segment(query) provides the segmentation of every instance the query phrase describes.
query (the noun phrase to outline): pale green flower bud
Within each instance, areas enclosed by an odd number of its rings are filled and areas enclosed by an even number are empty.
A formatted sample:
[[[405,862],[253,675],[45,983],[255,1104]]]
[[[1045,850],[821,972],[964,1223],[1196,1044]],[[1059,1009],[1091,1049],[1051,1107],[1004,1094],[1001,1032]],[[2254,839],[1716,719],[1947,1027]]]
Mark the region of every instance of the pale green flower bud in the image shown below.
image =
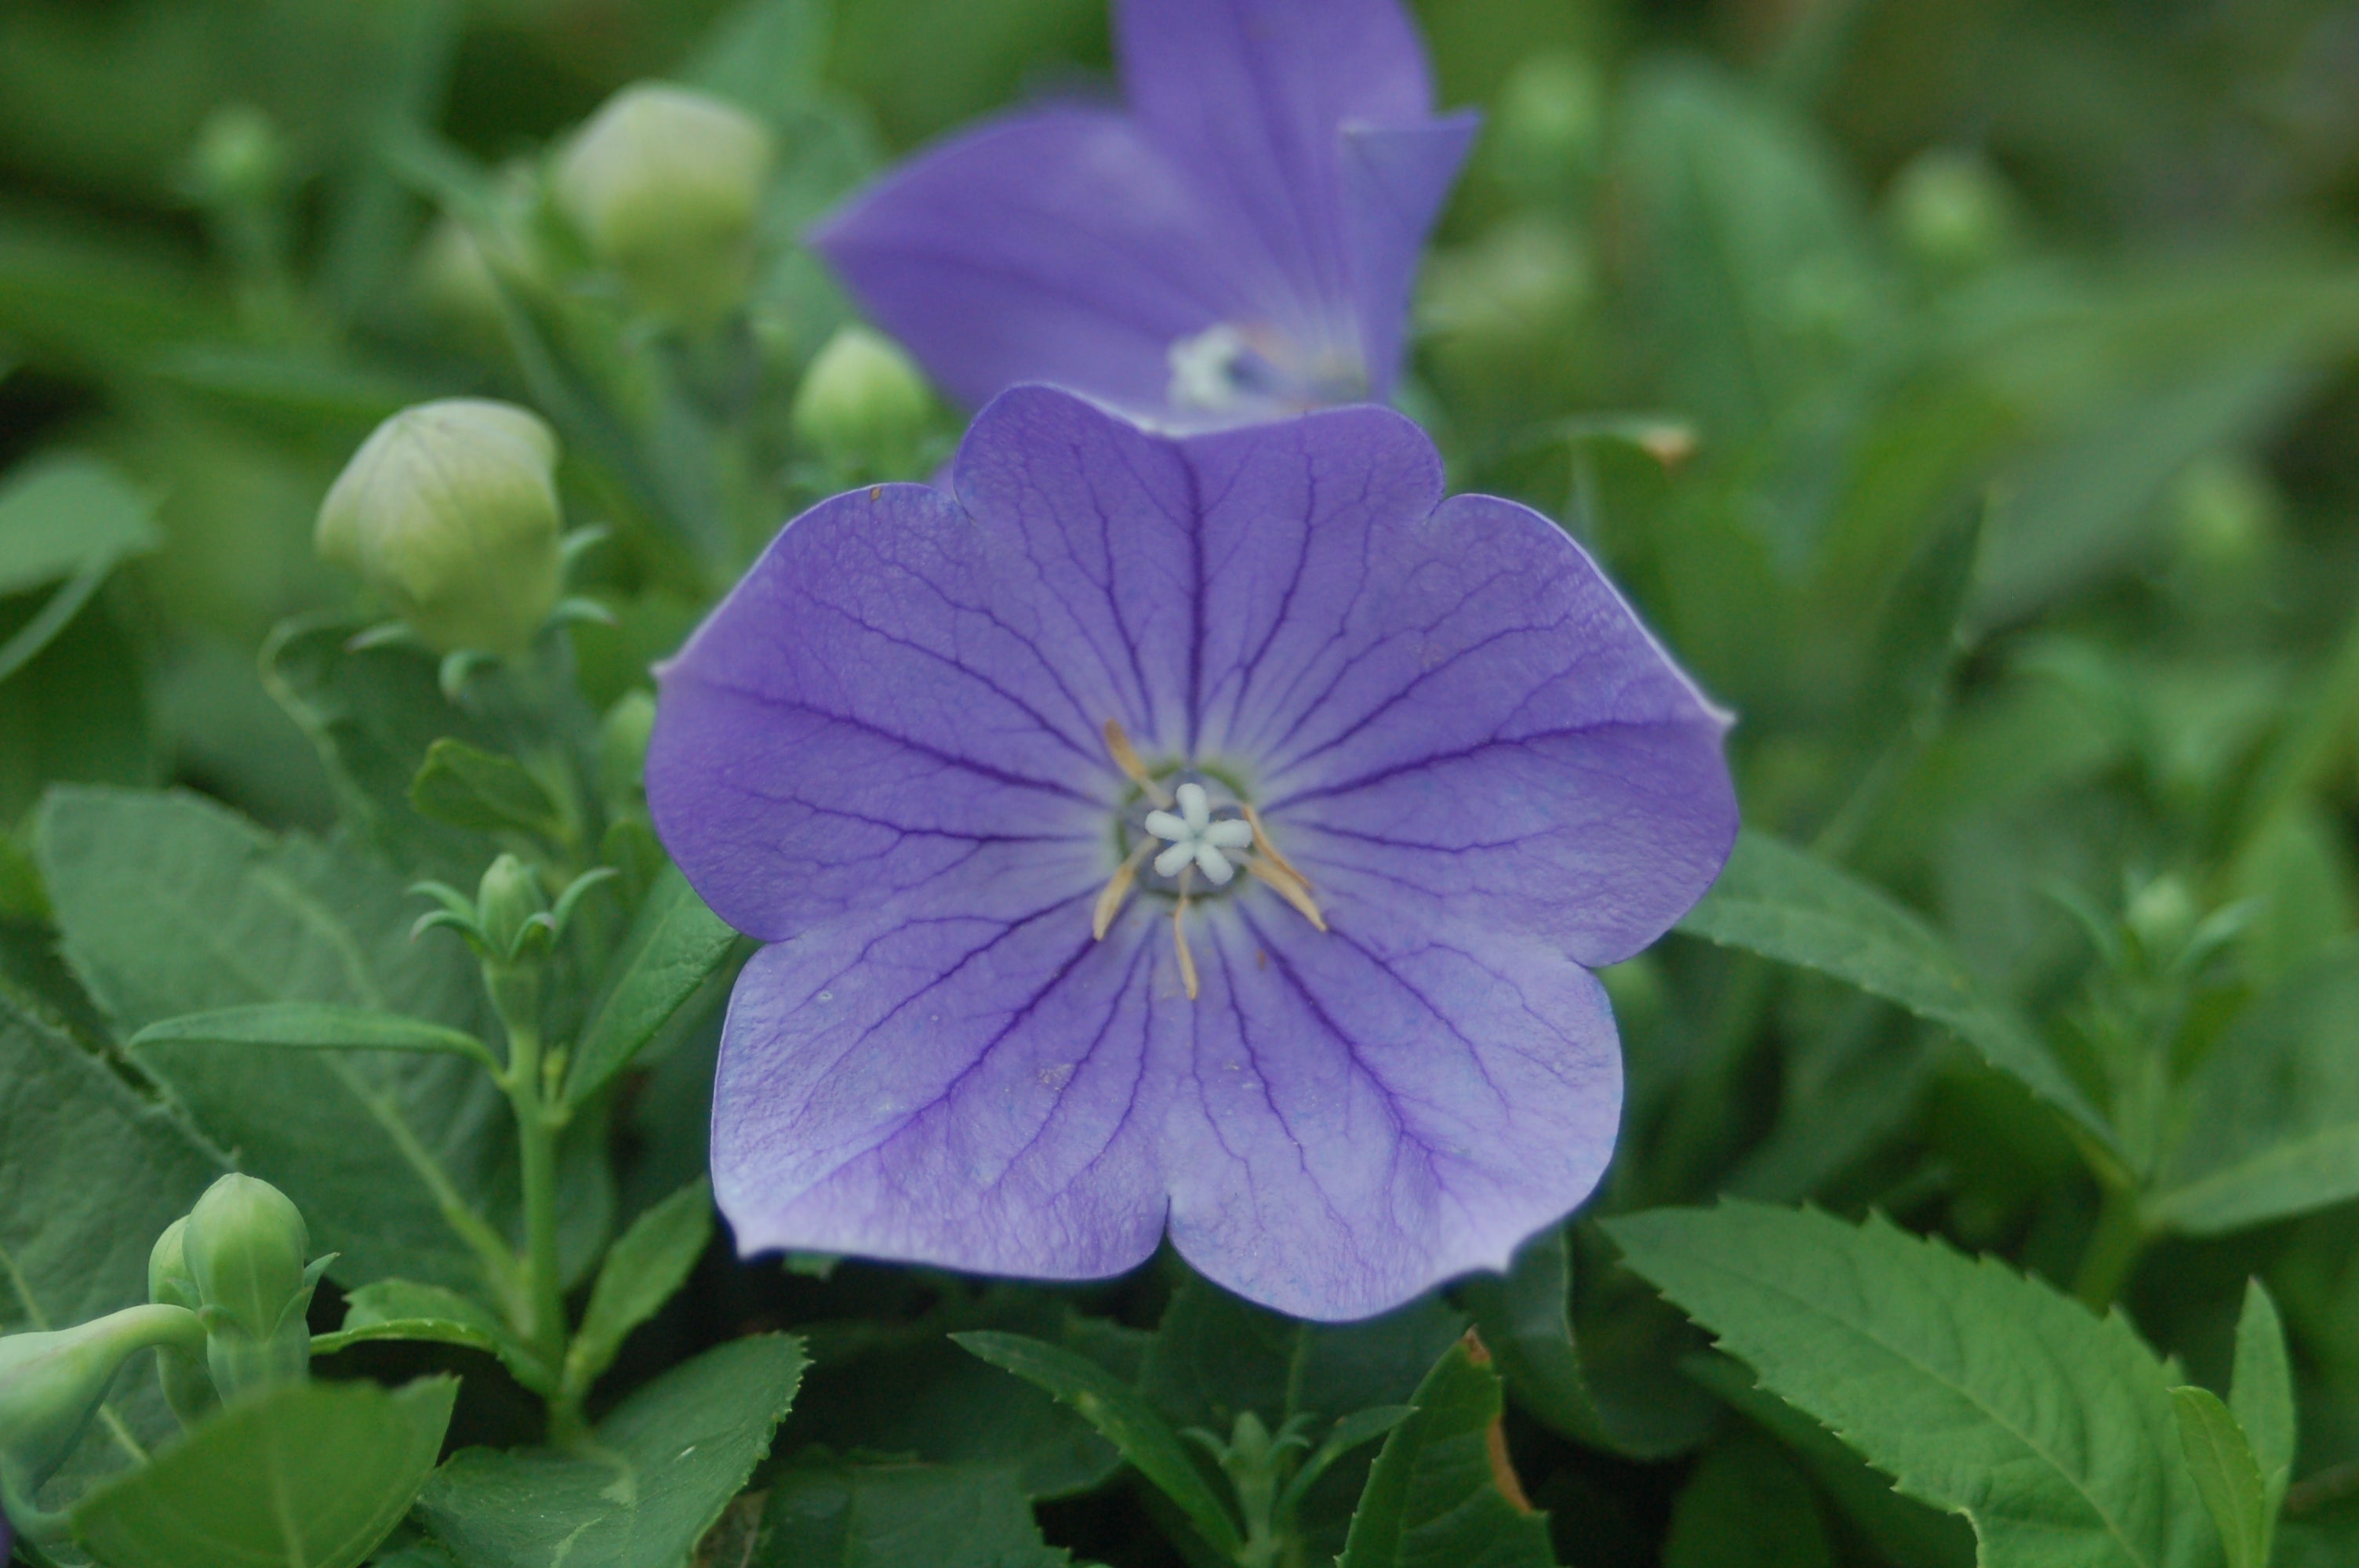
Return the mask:
[[[1600,68],[1587,57],[1561,50],[1538,54],[1519,64],[1502,87],[1493,121],[1489,156],[1495,168],[1506,178],[1528,184],[1560,182],[1596,165],[1605,136],[1606,92]]]
[[[619,275],[645,308],[661,317],[690,327],[711,323],[742,305],[751,287],[757,220],[772,165],[772,138],[761,122],[730,103],[688,89],[644,81],[619,91],[577,134],[560,157],[553,183],[558,204],[580,232],[592,256]]]
[[[537,874],[516,855],[502,853],[483,874],[478,889],[478,917],[484,939],[493,954],[504,958],[515,954],[528,920],[549,908]]]
[[[363,577],[434,650],[513,654],[524,651],[554,609],[561,591],[561,512],[554,475],[559,443],[547,424],[522,407],[486,400],[451,399],[414,406],[380,425],[353,456],[322,503],[314,537],[321,557]]]
[[[218,1179],[197,1202],[182,1229],[182,1255],[203,1308],[231,1320],[258,1340],[277,1331],[291,1304],[307,1291],[308,1228],[299,1210],[283,1193],[266,1182],[234,1172]]]
[[[919,369],[895,342],[865,328],[848,324],[831,338],[809,365],[789,412],[794,435],[817,451],[839,460],[891,469],[911,460],[929,411],[930,395]]]
[[[190,170],[198,198],[208,204],[222,206],[262,206],[277,199],[286,185],[291,165],[287,145],[268,114],[250,103],[232,103],[216,108],[201,124],[190,155]]]
[[[1890,222],[1903,244],[1919,264],[1940,272],[1972,272],[1999,258],[2015,240],[2016,220],[2012,195],[1998,172],[1979,155],[1936,147],[1919,155],[1897,175],[1889,198]]]
[[[602,789],[609,801],[629,801],[637,795],[642,788],[645,762],[655,719],[656,706],[653,696],[642,689],[633,689],[618,698],[602,720],[599,741],[599,777]]]
[[[179,1306],[153,1304],[130,1308],[67,1330],[0,1336],[0,1487],[10,1511],[27,1522],[34,1492],[65,1462],[103,1401],[116,1374],[131,1355],[148,1346],[172,1346],[191,1354],[204,1344],[204,1329],[195,1314]]]
[[[219,1400],[202,1357],[186,1349],[168,1345],[159,1350],[159,1377],[168,1403],[184,1425],[191,1425],[218,1405]],[[202,1303],[194,1277],[185,1260],[184,1240],[188,1220],[176,1220],[159,1238],[150,1255],[148,1291],[150,1302],[195,1312]]]

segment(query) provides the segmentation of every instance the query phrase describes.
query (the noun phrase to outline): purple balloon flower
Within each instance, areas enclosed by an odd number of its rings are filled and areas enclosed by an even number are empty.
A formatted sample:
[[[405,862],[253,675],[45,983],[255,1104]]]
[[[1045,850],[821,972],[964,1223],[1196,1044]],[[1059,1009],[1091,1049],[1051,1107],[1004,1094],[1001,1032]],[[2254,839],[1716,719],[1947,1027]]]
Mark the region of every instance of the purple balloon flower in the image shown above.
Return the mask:
[[[1178,439],[1147,433],[1061,391],[1011,390],[978,416],[955,461],[952,490],[888,485],[835,497],[793,521],[662,676],[647,788],[660,834],[693,883],[723,919],[767,943],[738,981],[723,1043],[712,1132],[715,1188],[745,1249],[802,1248],[1043,1278],[1100,1278],[1139,1264],[1165,1233],[1204,1274],[1247,1297],[1308,1318],[1375,1314],[1459,1271],[1504,1265],[1516,1244],[1589,1195],[1613,1148],[1622,1088],[1614,1024],[1592,968],[1628,957],[1664,932],[1718,874],[1736,827],[1720,714],[1676,668],[1579,547],[1538,514],[1492,497],[1443,498],[1438,454],[1415,424],[1369,406]]]
[[[1068,105],[1012,114],[921,156],[832,218],[811,239],[877,320],[902,340],[946,390],[976,406],[1017,383],[1049,382],[1163,423],[1203,428],[1386,395],[1397,369],[1419,253],[1474,135],[1473,114],[1435,118],[1424,52],[1398,0],[1121,0],[1117,37],[1129,113]]]

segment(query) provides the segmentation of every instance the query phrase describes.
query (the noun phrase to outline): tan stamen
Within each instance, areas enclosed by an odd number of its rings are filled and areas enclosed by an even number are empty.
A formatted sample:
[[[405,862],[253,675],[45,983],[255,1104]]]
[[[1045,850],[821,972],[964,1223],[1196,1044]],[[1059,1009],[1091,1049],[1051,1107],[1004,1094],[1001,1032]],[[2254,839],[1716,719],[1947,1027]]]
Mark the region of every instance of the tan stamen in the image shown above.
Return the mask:
[[[1276,848],[1256,807],[1247,802],[1241,808],[1244,817],[1254,831],[1256,849],[1277,867],[1291,876],[1307,892],[1311,885],[1310,881]]]
[[[1158,843],[1150,838],[1141,842],[1117,869],[1099,896],[1093,912],[1093,939],[1102,940],[1134,888],[1139,870]]]
[[[1159,807],[1169,809],[1174,798],[1149,772],[1118,720],[1109,719],[1103,722],[1103,735],[1108,751],[1118,768],[1151,800]]]
[[[1308,886],[1274,857],[1269,859],[1257,858],[1246,863],[1248,871],[1263,881],[1300,913],[1319,930],[1324,933],[1328,928],[1321,909]]]
[[[1200,990],[1198,972],[1189,945],[1184,926],[1184,917],[1188,910],[1190,884],[1193,871],[1191,866],[1182,868],[1178,880],[1178,895],[1172,916],[1174,939],[1179,964],[1187,996],[1192,1001],[1198,998]]]

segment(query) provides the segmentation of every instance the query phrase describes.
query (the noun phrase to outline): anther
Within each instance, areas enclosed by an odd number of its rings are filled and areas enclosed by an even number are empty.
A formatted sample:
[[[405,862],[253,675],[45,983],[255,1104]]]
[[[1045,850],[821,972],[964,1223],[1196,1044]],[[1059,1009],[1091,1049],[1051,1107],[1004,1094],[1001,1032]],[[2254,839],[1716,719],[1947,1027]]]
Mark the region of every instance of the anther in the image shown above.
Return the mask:
[[[1141,842],[1117,869],[1099,896],[1093,912],[1093,939],[1102,941],[1135,885],[1138,871],[1154,846],[1152,839]]]
[[[1149,772],[1118,720],[1110,718],[1103,722],[1103,736],[1109,753],[1118,768],[1156,805],[1167,809],[1173,805],[1173,797]]]
[[[1198,998],[1200,990],[1198,972],[1187,939],[1184,920],[1189,905],[1190,883],[1193,866],[1180,868],[1178,880],[1177,900],[1172,914],[1173,933],[1177,956],[1186,994],[1191,1001]]]
[[[1257,858],[1246,863],[1250,871],[1264,881],[1308,919],[1314,927],[1322,932],[1328,929],[1321,909],[1307,885],[1275,859]]]

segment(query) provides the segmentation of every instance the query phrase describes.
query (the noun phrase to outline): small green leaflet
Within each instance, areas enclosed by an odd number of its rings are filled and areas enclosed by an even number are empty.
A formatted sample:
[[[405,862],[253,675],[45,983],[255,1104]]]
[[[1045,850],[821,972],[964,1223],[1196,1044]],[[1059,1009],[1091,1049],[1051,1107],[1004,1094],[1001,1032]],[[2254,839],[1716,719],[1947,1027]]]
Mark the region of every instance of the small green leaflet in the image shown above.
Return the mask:
[[[1663,1557],[1664,1568],[1833,1568],[1834,1560],[1823,1521],[1808,1478],[1777,1445],[1756,1433],[1745,1433],[1711,1449],[1695,1467],[1675,1504]]]
[[[2229,1407],[2251,1444],[2267,1492],[2267,1513],[2274,1519],[2288,1489],[2296,1455],[2297,1421],[2292,1377],[2282,1323],[2273,1300],[2257,1278],[2249,1281],[2236,1331]]]
[[[1828,1426],[1915,1498],[1969,1518],[1979,1538],[1982,1568],[2211,1568],[2220,1561],[2216,1536],[2186,1465],[2162,1365],[2119,1316],[2099,1319],[2065,1296],[1993,1260],[1973,1261],[1875,1218],[1858,1227],[1820,1213],[1729,1202],[1711,1210],[1657,1210],[1604,1222],[1629,1263],[1755,1368],[1764,1386]]]
[[[712,1189],[708,1180],[700,1180],[649,1208],[616,1240],[604,1260],[582,1320],[569,1352],[563,1377],[568,1387],[586,1392],[610,1366],[630,1331],[655,1314],[685,1281],[712,1236]]]
[[[553,1390],[558,1380],[553,1370],[543,1366],[530,1346],[489,1308],[471,1298],[438,1286],[395,1279],[374,1281],[351,1292],[342,1327],[332,1333],[312,1336],[311,1352],[314,1357],[331,1356],[358,1343],[388,1340],[419,1341],[460,1346],[496,1355],[523,1387],[544,1393]]]
[[[525,766],[510,757],[445,737],[433,741],[408,791],[409,800],[419,815],[454,827],[483,832],[525,831],[559,843],[567,827],[566,815],[558,801]]]
[[[2194,1235],[2215,1235],[2299,1214],[2359,1196],[2359,942],[2345,940],[2295,970],[2253,1003],[2229,1026],[2181,1094],[2187,1105],[2201,1108],[2147,1208],[2152,1222]]]
[[[2176,1387],[2170,1391],[2187,1463],[2224,1547],[2228,1568],[2267,1568],[2273,1530],[2264,1483],[2248,1441],[2232,1414],[2217,1397],[2201,1387]]]
[[[419,1519],[463,1568],[636,1568],[683,1563],[766,1454],[773,1433],[793,1400],[806,1362],[799,1342],[788,1336],[765,1335],[733,1340],[674,1368],[632,1394],[599,1426],[590,1445],[579,1453],[467,1449],[441,1466],[419,1501]]]
[[[1546,1521],[1525,1499],[1509,1461],[1500,1423],[1504,1399],[1502,1386],[1477,1338],[1472,1335],[1448,1350],[1415,1392],[1412,1414],[1391,1431],[1372,1468],[1338,1568],[1455,1568],[1473,1563],[1491,1568],[1554,1568]]]
[[[500,1066],[477,1036],[427,1021],[350,1005],[306,1002],[266,1002],[211,1011],[166,1020],[141,1030],[125,1044],[134,1051],[158,1043],[177,1042],[317,1050],[387,1050],[449,1054],[467,1057],[495,1072]]]
[[[739,939],[736,933],[712,913],[675,868],[667,868],[646,897],[613,968],[615,976],[575,1048],[567,1093],[574,1100],[585,1099],[622,1070],[675,1013],[727,964]]]
[[[457,1392],[457,1379],[433,1377],[390,1392],[370,1382],[295,1384],[234,1403],[158,1455],[154,1463],[95,1490],[72,1511],[73,1532],[109,1568],[355,1568],[405,1516],[433,1468]]]
[[[163,541],[153,517],[155,504],[112,465],[92,457],[67,456],[44,459],[15,473],[0,488],[0,597],[24,593],[53,582],[62,583],[39,611],[0,644],[0,680],[5,680],[47,647],[84,606],[121,560],[156,549]]]
[[[2019,1017],[1979,982],[1939,935],[1886,895],[1835,868],[1765,835],[1745,829],[1714,888],[1680,925],[1680,931],[1831,976],[1951,1030],[1997,1068],[2011,1075],[2108,1149],[2115,1146],[2114,1132]]]

